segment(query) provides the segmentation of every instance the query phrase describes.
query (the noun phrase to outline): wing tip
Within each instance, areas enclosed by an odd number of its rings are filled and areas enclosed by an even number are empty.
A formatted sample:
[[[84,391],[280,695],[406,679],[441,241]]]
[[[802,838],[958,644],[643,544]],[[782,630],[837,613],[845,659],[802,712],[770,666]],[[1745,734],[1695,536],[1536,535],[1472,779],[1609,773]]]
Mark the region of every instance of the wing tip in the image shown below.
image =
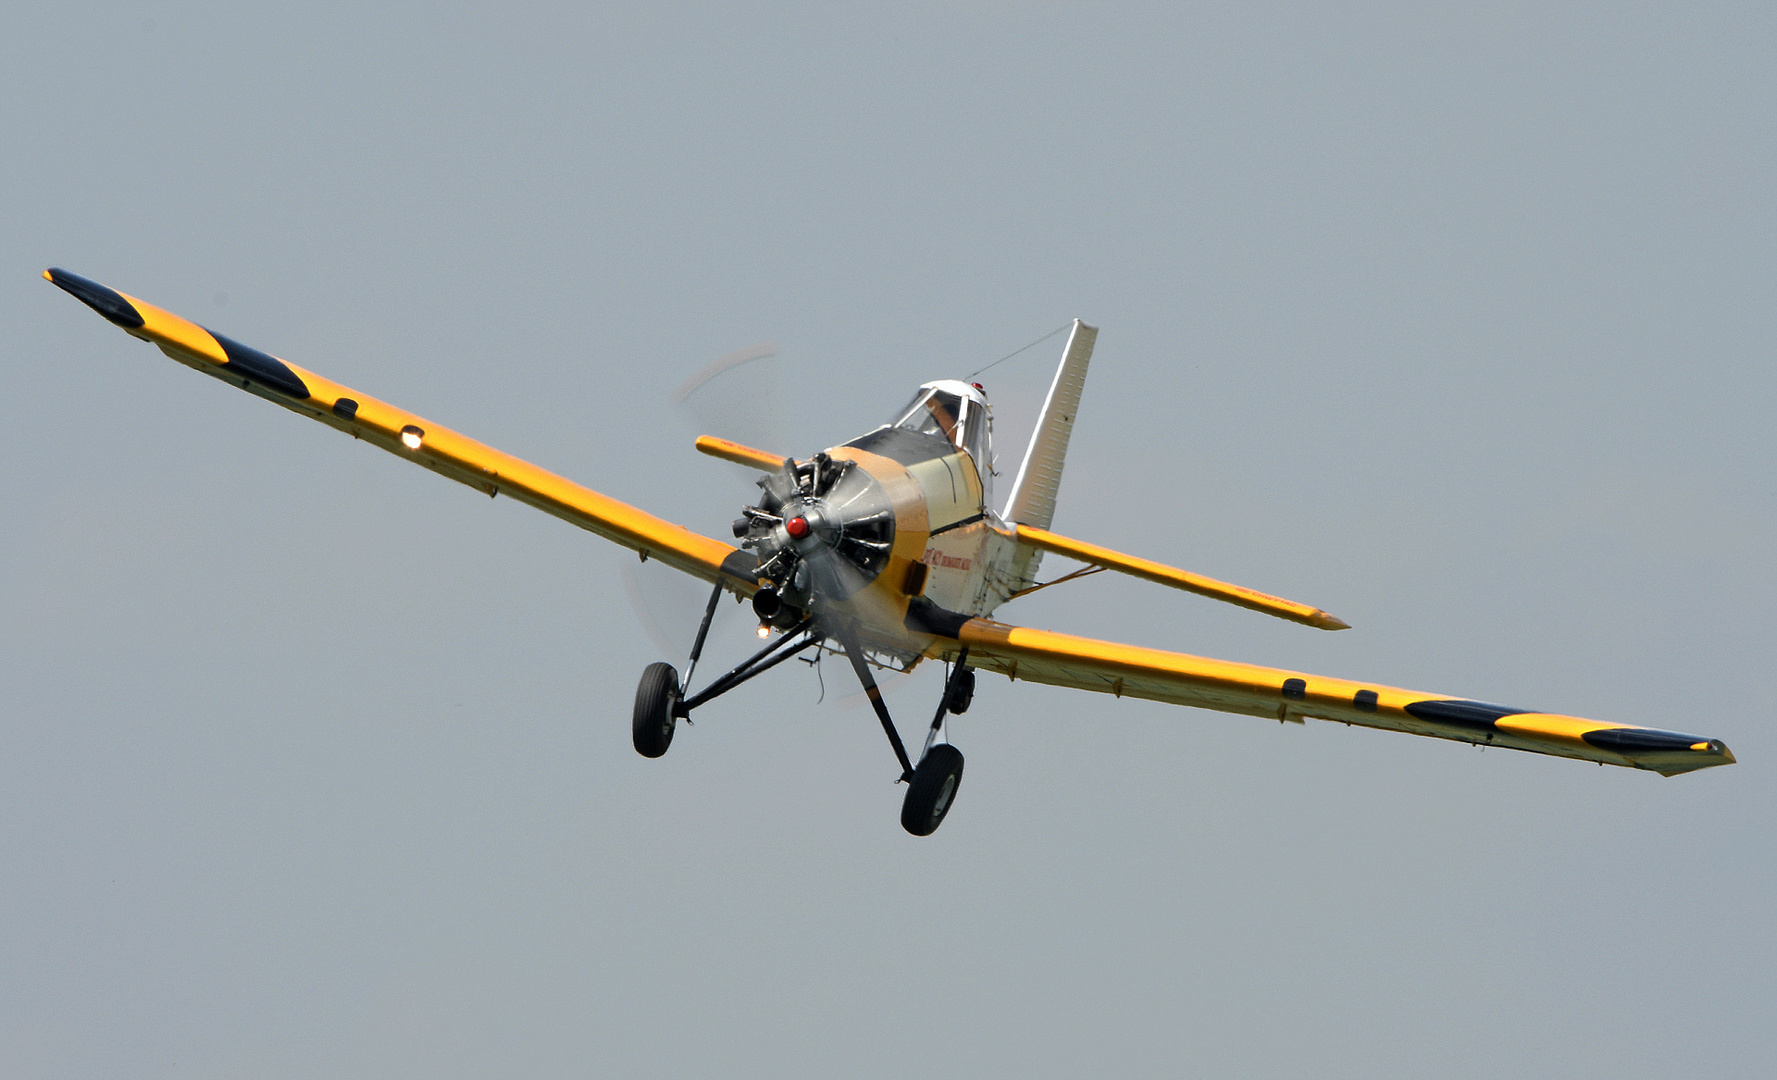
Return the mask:
[[[140,329],[146,322],[140,312],[119,293],[97,282],[58,267],[50,267],[43,272],[43,278],[73,296],[115,325],[127,330]]]
[[[1707,745],[1699,742],[1698,746],[1711,745],[1711,749],[1699,751],[1701,757],[1683,758],[1672,755],[1639,766],[1669,777],[1721,766],[1737,764],[1737,758],[1720,740],[1709,740]]]

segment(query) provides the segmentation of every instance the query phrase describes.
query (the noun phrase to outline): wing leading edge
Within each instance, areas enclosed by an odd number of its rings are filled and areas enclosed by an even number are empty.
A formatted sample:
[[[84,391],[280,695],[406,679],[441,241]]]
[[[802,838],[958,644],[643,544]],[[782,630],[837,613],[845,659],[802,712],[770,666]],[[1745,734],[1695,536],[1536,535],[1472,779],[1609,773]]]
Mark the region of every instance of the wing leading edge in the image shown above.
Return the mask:
[[[1295,722],[1312,718],[1644,769],[1670,775],[1735,762],[1734,756],[1722,742],[1700,736],[1611,723],[1213,659],[1008,625],[990,620],[922,612],[914,616],[918,628],[969,647],[969,664],[1022,680]],[[938,650],[953,659],[957,650],[940,641]]]
[[[394,453],[490,495],[507,495],[690,574],[747,596],[756,590],[753,556],[725,543],[697,534],[443,427],[204,328],[164,310],[64,270],[51,267],[43,276],[133,336],[153,343],[173,359]]]

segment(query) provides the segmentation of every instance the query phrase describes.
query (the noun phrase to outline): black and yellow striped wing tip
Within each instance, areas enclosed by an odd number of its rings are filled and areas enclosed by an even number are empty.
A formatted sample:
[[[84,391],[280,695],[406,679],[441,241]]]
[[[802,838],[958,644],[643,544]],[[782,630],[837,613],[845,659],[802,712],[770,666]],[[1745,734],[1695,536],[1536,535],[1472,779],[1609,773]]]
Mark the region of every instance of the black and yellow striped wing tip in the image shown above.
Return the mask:
[[[144,327],[145,320],[139,311],[121,294],[97,282],[57,267],[52,267],[43,271],[44,278],[71,295],[114,324],[127,330]]]

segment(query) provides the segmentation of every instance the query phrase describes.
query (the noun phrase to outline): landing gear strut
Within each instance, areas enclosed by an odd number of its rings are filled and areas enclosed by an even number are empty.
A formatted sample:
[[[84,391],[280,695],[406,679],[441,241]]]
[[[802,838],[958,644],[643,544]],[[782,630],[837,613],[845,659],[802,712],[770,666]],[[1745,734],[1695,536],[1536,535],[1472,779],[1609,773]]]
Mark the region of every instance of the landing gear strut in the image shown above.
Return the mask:
[[[904,800],[901,818],[904,829],[916,837],[930,835],[941,824],[951,805],[962,776],[964,760],[960,751],[948,743],[934,744],[942,729],[946,714],[962,714],[972,701],[975,671],[966,665],[968,651],[966,646],[959,655],[948,679],[927,735],[921,759],[915,770]]]
[[[692,710],[749,680],[821,640],[810,628],[812,620],[805,618],[751,658],[722,675],[694,696],[686,694],[723,588],[719,583],[713,590],[690,656],[687,671],[682,683],[670,664],[659,662],[647,666],[639,683],[632,723],[632,740],[638,753],[651,758],[663,756],[670,745],[677,720],[689,721]]]
[[[665,754],[671,743],[677,720],[683,714],[688,720],[688,711],[681,707],[683,690],[689,683],[702,649],[722,591],[718,583],[712,591],[691,652],[684,683],[680,682],[676,670],[669,664],[657,662],[646,667],[638,685],[632,719],[632,740],[635,748],[643,757],[658,758]]]
[[[908,782],[902,813],[903,828],[914,836],[928,836],[939,827],[952,804],[963,773],[963,754],[948,743],[933,745],[941,732],[946,714],[966,710],[972,696],[974,673],[967,665],[967,647],[961,651],[944,688],[917,766],[910,759],[850,627],[842,624],[835,628],[848,657],[874,709],[903,768],[902,779]]]
[[[778,639],[695,694],[686,695],[723,588],[718,583],[712,594],[691,653],[683,682],[670,664],[659,662],[647,666],[638,685],[632,721],[634,748],[645,757],[656,758],[667,753],[679,719],[689,722],[691,711],[823,640],[829,634],[837,638],[862,685],[902,769],[900,780],[908,783],[901,818],[904,829],[915,836],[928,836],[938,828],[950,809],[963,774],[964,755],[948,742],[938,743],[946,715],[966,712],[973,698],[975,671],[967,666],[968,648],[962,648],[948,677],[917,763],[910,758],[850,624],[839,618],[815,627],[813,618],[805,616]]]

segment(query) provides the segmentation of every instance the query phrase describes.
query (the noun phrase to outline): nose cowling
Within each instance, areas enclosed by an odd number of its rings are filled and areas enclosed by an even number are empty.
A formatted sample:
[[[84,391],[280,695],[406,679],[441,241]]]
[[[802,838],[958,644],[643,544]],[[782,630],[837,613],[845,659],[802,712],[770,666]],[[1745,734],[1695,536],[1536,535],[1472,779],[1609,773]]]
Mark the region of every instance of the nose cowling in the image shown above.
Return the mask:
[[[805,610],[817,610],[821,604],[845,600],[872,583],[886,565],[894,536],[894,516],[889,499],[873,476],[847,461],[830,459],[825,453],[762,479],[760,503],[742,511],[748,524],[742,544],[760,557],[759,577],[773,582],[784,603]]]

